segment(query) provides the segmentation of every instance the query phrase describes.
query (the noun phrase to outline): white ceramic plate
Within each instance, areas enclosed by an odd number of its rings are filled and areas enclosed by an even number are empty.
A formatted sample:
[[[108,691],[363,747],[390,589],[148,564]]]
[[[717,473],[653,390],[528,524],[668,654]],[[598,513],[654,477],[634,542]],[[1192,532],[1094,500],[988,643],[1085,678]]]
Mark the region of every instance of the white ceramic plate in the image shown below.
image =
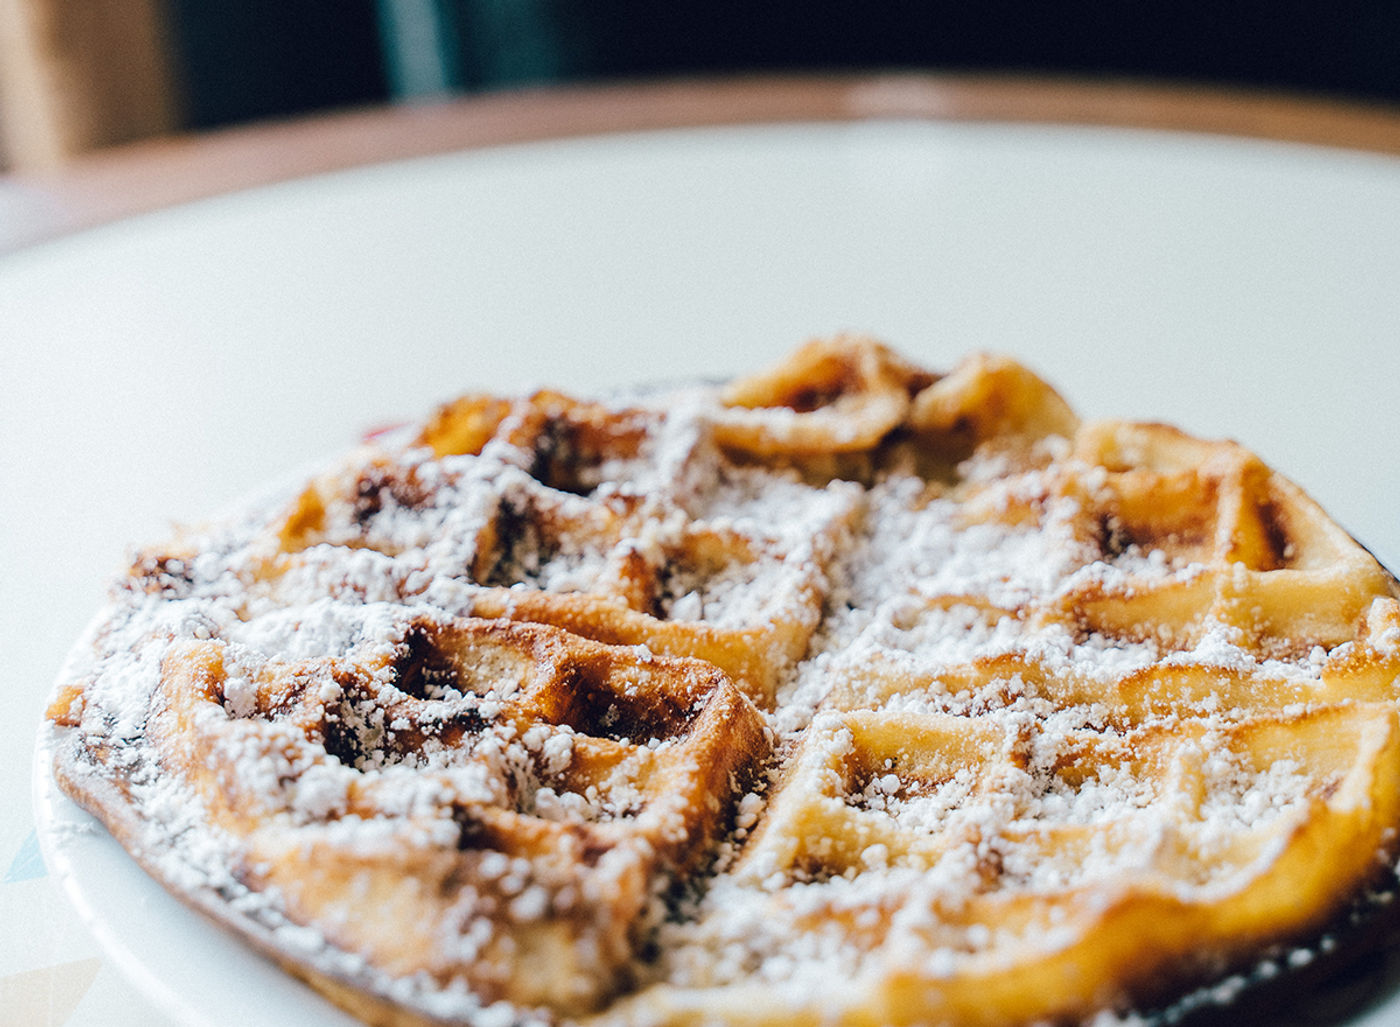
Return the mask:
[[[872,332],[935,368],[974,348],[1011,352],[1051,378],[1084,415],[1166,419],[1201,435],[1238,437],[1307,488],[1392,567],[1400,556],[1400,160],[1284,144],[1105,129],[885,121],[671,131],[523,145],[369,168],[190,205],[0,258],[0,437],[25,463],[0,500],[0,517],[25,543],[6,547],[0,592],[7,671],[21,681],[50,680],[129,542],[163,535],[168,520],[195,517],[382,422],[417,415],[459,390],[547,382],[570,388],[732,373],[767,363],[810,336],[850,329]],[[260,1021],[340,1025],[345,1018],[173,902],[51,787],[41,752],[36,787],[45,854],[106,949],[176,1021],[228,1025]],[[1370,1022],[1400,1024],[1395,1005]]]

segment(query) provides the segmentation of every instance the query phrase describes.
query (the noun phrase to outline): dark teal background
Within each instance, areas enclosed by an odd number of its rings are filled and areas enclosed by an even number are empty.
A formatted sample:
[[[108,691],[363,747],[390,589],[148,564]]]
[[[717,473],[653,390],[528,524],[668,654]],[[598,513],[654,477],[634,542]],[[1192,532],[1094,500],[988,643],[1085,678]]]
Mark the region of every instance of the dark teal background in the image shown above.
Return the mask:
[[[1042,0],[965,0],[936,2],[683,2],[622,0],[285,0],[169,0],[191,127],[205,127],[446,90],[467,92],[542,83],[756,71],[843,71],[879,69],[1056,73],[1274,89],[1350,99],[1400,103],[1400,2],[1221,0],[1217,2]]]

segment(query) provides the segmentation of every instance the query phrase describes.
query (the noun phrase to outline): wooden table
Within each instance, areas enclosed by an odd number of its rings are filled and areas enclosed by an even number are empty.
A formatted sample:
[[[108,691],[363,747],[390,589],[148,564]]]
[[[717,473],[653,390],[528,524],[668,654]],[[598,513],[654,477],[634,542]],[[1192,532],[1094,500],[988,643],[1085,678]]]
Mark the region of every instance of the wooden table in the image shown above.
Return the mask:
[[[0,176],[0,251],[156,208],[284,180],[388,160],[531,140],[669,127],[807,120],[844,120],[894,117],[1087,124],[1193,131],[1291,141],[1400,154],[1400,111],[1314,99],[1135,83],[994,77],[893,74],[857,77],[770,77],[516,92],[344,113],[156,140],[96,153],[49,174]]]
[[[0,277],[6,273],[6,250],[16,257],[40,251],[43,241],[184,202],[361,165],[524,141],[668,127],[876,119],[1056,123],[1180,130],[1315,144],[1400,155],[1400,112],[1310,100],[1135,84],[911,75],[836,78],[773,78],[586,88],[496,95],[258,125],[201,136],[167,138],[96,154],[45,176],[0,177]],[[7,715],[0,722],[0,781],[10,798],[0,834],[0,1023],[36,1026],[98,1022],[133,1026],[163,1023],[161,1015],[106,960],[50,879],[39,856],[28,798],[34,730],[43,709],[45,682],[37,684],[15,664],[4,676]],[[34,472],[13,447],[0,452],[7,482]],[[14,343],[0,336],[0,367],[20,368],[24,355],[2,350]],[[27,540],[7,538],[0,548],[12,550]],[[46,656],[30,665],[53,673]],[[31,642],[16,631],[13,647]]]

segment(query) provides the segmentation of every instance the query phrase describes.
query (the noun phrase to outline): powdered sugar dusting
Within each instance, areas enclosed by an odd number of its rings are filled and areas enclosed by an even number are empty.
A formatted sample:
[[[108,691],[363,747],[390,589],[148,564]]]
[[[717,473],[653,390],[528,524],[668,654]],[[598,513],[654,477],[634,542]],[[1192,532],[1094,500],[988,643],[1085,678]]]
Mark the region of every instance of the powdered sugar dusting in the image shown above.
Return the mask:
[[[73,749],[110,751],[143,818],[142,855],[177,890],[218,893],[284,949],[332,973],[372,978],[381,993],[428,1014],[487,1027],[552,1016],[482,1000],[461,982],[363,967],[319,927],[297,921],[290,900],[246,886],[282,842],[252,853],[214,824],[189,782],[164,771],[149,736],[182,710],[159,684],[171,658],[217,642],[223,677],[217,700],[192,713],[219,743],[203,758],[266,804],[269,823],[314,830],[315,843],[372,856],[390,843],[456,852],[464,836],[462,810],[502,806],[545,823],[620,828],[649,813],[638,775],[676,739],[616,736],[637,749],[601,786],[571,789],[568,774],[597,755],[585,734],[563,721],[522,728],[507,716],[527,673],[504,663],[472,672],[430,666],[407,698],[387,669],[411,642],[409,624],[439,624],[543,597],[600,597],[631,618],[715,638],[762,638],[773,680],[740,682],[765,704],[771,751],[736,805],[707,876],[649,910],[657,925],[631,974],[646,1001],[759,982],[802,1007],[843,979],[858,997],[894,970],[948,981],[1027,952],[1046,957],[1071,945],[1129,887],[1151,888],[1186,903],[1229,894],[1278,857],[1279,843],[1340,785],[1274,745],[1257,721],[1272,707],[1319,717],[1327,679],[1349,652],[1330,638],[1266,652],[1228,618],[1192,613],[1165,632],[1093,612],[1214,586],[1204,557],[1175,536],[1158,546],[1094,512],[1113,481],[1056,435],[1015,450],[974,450],[950,482],[909,473],[823,474],[804,463],[742,459],[716,441],[721,409],[714,389],[629,399],[614,440],[552,436],[548,446],[521,443],[527,413],[510,412],[478,451],[440,455],[408,435],[360,451],[289,505],[256,509],[137,560],[137,572],[117,589],[95,645],[65,672],[83,687],[84,716]],[[607,881],[625,881],[650,855],[618,848],[579,888],[540,878],[539,866],[488,851],[474,868],[502,897],[496,906],[465,898],[440,943],[467,959],[498,952],[491,917],[546,924]],[[307,726],[269,713],[292,705],[270,691],[287,676],[335,730],[307,757]],[[436,718],[437,734],[383,708],[384,694],[412,700]],[[784,409],[745,411],[743,425],[799,415]],[[449,725],[471,724],[468,754]],[[351,672],[379,676],[362,696]]]

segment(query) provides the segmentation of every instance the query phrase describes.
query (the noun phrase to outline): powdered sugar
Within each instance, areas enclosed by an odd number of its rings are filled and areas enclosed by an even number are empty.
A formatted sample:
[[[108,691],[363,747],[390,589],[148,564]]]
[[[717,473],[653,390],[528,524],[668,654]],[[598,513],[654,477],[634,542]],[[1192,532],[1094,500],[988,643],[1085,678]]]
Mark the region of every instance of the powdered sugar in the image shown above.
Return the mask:
[[[770,638],[775,624],[799,641],[791,653],[759,653],[775,677],[766,715],[772,753],[736,806],[712,872],[665,908],[653,958],[628,972],[651,990],[700,989],[759,981],[797,996],[826,993],[830,979],[902,969],[942,978],[1025,949],[1049,953],[1082,939],[1082,922],[1135,884],[1168,882],[1179,901],[1203,901],[1255,873],[1278,852],[1272,841],[1333,786],[1296,760],[1252,757],[1250,687],[1274,689],[1300,717],[1343,648],[1332,644],[1263,652],[1240,625],[1196,608],[1164,632],[1094,618],[1095,603],[1120,608],[1201,587],[1216,570],[1185,549],[1121,542],[1093,507],[1112,489],[1109,470],[1080,460],[1062,438],[1042,440],[1021,454],[977,450],[948,482],[904,473],[822,474],[799,459],[771,464],[727,451],[713,435],[719,408],[714,390],[689,389],[619,411],[629,441],[557,480],[541,469],[556,453],[520,442],[527,413],[511,412],[479,452],[439,456],[410,438],[359,451],[288,506],[260,509],[181,540],[118,588],[93,649],[66,672],[85,689],[79,748],[115,747],[132,803],[148,821],[143,854],[175,889],[223,894],[286,950],[314,963],[347,958],[310,925],[290,923],[277,895],[245,888],[250,853],[210,823],[195,789],[162,771],[149,733],[183,710],[159,684],[195,642],[216,646],[223,675],[212,699],[195,693],[185,728],[215,740],[201,758],[212,777],[260,798],[270,820],[366,858],[390,845],[468,849],[465,810],[499,810],[553,824],[609,828],[652,816],[642,784],[648,753],[671,750],[676,738],[606,738],[639,749],[587,787],[571,787],[568,774],[589,759],[585,733],[560,718],[522,728],[503,713],[525,685],[521,668],[429,668],[411,696],[388,669],[410,644],[410,623],[442,623],[523,597],[601,596],[630,616],[712,637]],[[494,909],[514,924],[548,923],[591,890],[621,889],[651,853],[618,845],[579,887],[539,880],[541,866],[485,850],[475,870],[504,897]],[[459,981],[379,981],[382,992],[434,1014],[487,1026],[524,1013],[481,1004]],[[494,945],[489,919],[468,896],[445,943],[474,958]],[[1030,898],[1042,913],[1008,927],[986,913]],[[313,726],[286,714],[298,704],[325,714]],[[291,679],[300,693],[277,697],[268,682]],[[772,410],[745,413],[748,423],[795,416]],[[413,701],[416,720],[385,708]],[[1067,912],[1071,892],[1089,904]]]

